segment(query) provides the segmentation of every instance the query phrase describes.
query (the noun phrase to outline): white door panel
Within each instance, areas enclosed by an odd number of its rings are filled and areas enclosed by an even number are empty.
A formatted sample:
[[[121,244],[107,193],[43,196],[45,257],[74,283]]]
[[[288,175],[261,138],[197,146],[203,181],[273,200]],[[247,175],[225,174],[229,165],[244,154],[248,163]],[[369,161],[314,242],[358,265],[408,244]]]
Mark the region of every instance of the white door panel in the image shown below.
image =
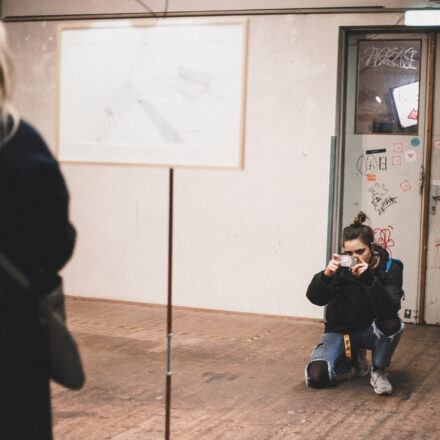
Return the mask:
[[[425,151],[425,111],[427,48],[427,37],[423,34],[394,34],[350,36],[347,58],[347,76],[343,182],[342,227],[350,223],[360,208],[368,215],[377,242],[387,249],[391,255],[404,263],[404,285],[405,297],[402,303],[402,315],[410,323],[417,319],[422,208],[421,175]],[[409,56],[399,58],[399,54],[409,53],[405,43],[406,39],[408,43],[419,40],[419,45],[413,43],[412,55],[418,59],[419,84],[415,84],[414,74],[405,84],[406,73],[415,61]],[[362,120],[362,114],[358,114],[357,99],[364,104],[365,114],[373,115],[373,133],[368,133]],[[419,108],[412,112],[414,105],[409,95],[402,92],[409,83],[412,88],[419,86]],[[374,114],[382,111],[384,107],[398,119],[390,123],[385,116],[382,123],[376,122]],[[362,69],[369,70],[366,86],[362,85],[358,77]],[[363,54],[376,55],[374,60],[369,59],[362,65],[360,60]],[[386,86],[375,88],[375,76]],[[387,90],[387,84],[394,81],[398,86]],[[419,124],[410,129],[411,118]],[[386,65],[381,69],[374,70],[376,65]],[[396,95],[402,90],[401,101]],[[410,118],[404,121],[402,114]]]

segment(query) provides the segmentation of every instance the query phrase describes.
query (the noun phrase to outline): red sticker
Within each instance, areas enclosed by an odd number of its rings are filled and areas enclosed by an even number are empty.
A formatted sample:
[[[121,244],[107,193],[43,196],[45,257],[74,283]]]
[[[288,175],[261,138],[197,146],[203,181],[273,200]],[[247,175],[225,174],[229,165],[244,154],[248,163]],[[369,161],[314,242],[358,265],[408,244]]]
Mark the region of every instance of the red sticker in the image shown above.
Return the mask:
[[[376,181],[376,175],[367,175],[367,181],[373,182]]]
[[[408,119],[410,119],[417,120],[418,116],[418,111],[414,109],[413,109],[409,115],[408,114]]]
[[[406,192],[410,190],[411,188],[411,186],[409,182],[407,181],[409,180],[407,180],[403,181],[400,185],[400,186],[403,192]]]
[[[403,152],[403,144],[401,143],[395,143],[394,146],[394,152]]]
[[[401,166],[401,156],[392,156],[392,165],[395,166]]]

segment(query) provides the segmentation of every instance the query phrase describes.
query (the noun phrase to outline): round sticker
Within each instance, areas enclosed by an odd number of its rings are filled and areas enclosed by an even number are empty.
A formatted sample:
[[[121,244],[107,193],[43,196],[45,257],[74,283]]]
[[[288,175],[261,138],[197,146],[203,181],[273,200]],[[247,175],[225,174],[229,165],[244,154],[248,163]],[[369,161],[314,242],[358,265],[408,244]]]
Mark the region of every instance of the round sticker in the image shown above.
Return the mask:
[[[409,150],[410,151],[406,151],[405,156],[406,161],[410,163],[412,163],[416,161],[417,159],[417,155],[415,151]]]
[[[420,144],[420,139],[418,138],[412,138],[411,141],[411,145],[414,147],[418,147]]]
[[[362,154],[364,155],[360,156],[357,162],[357,170],[363,175],[368,175],[373,173],[377,170],[378,166],[378,164],[377,160],[375,156],[371,154]]]

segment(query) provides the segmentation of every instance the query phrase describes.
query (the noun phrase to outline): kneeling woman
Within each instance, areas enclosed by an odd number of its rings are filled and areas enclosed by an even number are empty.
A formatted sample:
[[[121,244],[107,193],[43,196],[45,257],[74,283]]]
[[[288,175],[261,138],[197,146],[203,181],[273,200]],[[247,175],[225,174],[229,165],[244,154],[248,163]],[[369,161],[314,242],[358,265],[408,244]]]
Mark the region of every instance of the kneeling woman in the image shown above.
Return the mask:
[[[306,381],[309,386],[319,388],[330,385],[338,376],[351,370],[354,365],[357,376],[366,376],[370,371],[369,365],[366,359],[366,349],[372,350],[372,366],[370,382],[377,394],[392,394],[392,387],[385,373],[404,327],[398,316],[402,294],[402,264],[397,260],[390,260],[386,250],[374,244],[373,232],[369,226],[361,224],[367,219],[364,213],[360,212],[351,225],[344,229],[342,238],[345,255],[356,257],[356,264],[351,267],[341,266],[341,257],[335,254],[325,270],[316,274],[308,287],[307,296],[312,303],[326,307],[325,332],[320,341],[313,351],[310,361],[306,368]]]

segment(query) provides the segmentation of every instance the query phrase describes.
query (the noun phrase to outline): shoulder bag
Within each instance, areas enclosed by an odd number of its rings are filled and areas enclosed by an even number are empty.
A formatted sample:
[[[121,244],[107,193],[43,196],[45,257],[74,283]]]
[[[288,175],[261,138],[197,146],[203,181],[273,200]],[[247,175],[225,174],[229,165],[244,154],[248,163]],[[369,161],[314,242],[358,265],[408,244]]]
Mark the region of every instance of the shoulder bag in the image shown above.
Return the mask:
[[[40,321],[46,330],[50,353],[50,378],[61,385],[74,390],[82,388],[85,382],[85,377],[80,355],[77,345],[72,335],[66,325],[66,319],[64,303],[64,296],[62,288],[62,282],[53,289],[47,293],[40,299],[36,300],[37,302]],[[0,266],[30,295],[31,289],[31,285],[29,281],[22,271],[15,266],[5,255],[0,253]]]

